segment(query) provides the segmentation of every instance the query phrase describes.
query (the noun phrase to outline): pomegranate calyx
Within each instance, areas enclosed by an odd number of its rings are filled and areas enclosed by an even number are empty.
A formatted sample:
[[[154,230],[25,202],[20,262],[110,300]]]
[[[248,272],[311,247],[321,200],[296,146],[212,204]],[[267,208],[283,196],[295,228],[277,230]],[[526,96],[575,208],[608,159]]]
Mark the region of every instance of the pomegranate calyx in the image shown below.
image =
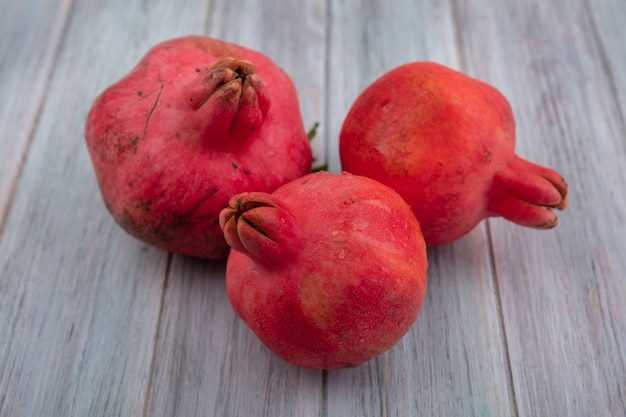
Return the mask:
[[[188,90],[190,94],[190,101],[195,111],[195,118],[203,127],[203,139],[212,144],[227,144],[224,138],[231,138],[243,140],[250,138],[261,126],[264,121],[271,104],[269,95],[262,79],[257,73],[254,65],[249,61],[228,57],[220,60],[204,71],[200,71],[200,76]]]
[[[260,192],[247,192],[235,196],[229,201],[229,206],[221,211],[219,218],[220,226],[223,230],[226,241],[232,248],[264,263],[280,263],[291,251],[292,246],[290,239],[295,236],[294,227],[294,219],[290,212],[276,201],[268,194]]]
[[[567,194],[568,186],[564,179],[554,170],[531,162],[517,156],[514,160],[495,174],[489,198],[488,209],[491,212],[519,225],[541,229],[552,229],[558,224],[558,219],[553,209],[564,210],[567,206]]]

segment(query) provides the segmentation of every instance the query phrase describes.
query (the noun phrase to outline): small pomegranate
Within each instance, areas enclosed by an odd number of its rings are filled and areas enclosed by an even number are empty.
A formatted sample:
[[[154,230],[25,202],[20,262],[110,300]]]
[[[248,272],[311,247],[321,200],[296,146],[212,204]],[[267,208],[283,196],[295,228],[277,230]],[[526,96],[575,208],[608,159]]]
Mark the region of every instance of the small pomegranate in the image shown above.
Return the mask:
[[[228,257],[226,273],[227,294],[235,311],[267,347],[286,361],[307,369],[321,369],[355,367],[389,349],[401,339],[418,316],[425,292],[427,262],[425,244],[418,223],[406,202],[392,189],[365,177],[346,174],[333,174],[322,171],[300,178],[281,187],[271,194],[256,192],[242,193],[230,199],[230,206],[219,214],[226,239],[233,249]]]
[[[155,46],[130,73],[104,91],[95,101],[87,118],[85,137],[104,201],[115,220],[131,235],[161,249],[202,258],[214,259],[225,258],[229,250],[219,226],[218,216],[232,195],[249,190],[272,191],[287,182],[311,172],[312,153],[301,117],[296,90],[288,75],[261,53],[220,40],[197,36],[190,36],[167,41]]]
[[[340,156],[343,170],[373,178],[393,188],[411,205],[419,221],[428,246],[449,243],[468,233],[482,220],[491,216],[499,216],[523,226],[545,229],[556,227],[558,219],[552,209],[564,209],[567,204],[567,184],[559,173],[523,159],[515,154],[515,123],[511,108],[506,99],[492,86],[436,63],[412,62],[393,69],[366,88],[354,102],[345,119],[340,134]]]

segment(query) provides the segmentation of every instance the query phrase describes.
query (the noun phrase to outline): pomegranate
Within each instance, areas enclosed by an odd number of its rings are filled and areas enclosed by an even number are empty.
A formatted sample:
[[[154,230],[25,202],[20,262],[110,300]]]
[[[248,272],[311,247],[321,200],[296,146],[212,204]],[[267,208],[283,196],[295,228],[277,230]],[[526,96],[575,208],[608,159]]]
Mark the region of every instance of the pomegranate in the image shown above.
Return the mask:
[[[561,175],[553,170],[522,159],[515,152],[515,123],[510,105],[500,92],[490,85],[438,64],[427,62],[414,62],[397,67],[376,80],[359,95],[346,116],[340,132],[340,157],[343,170],[373,178],[395,189],[411,206],[420,223],[427,245],[447,244],[466,234],[485,218],[499,216],[523,226],[545,229],[556,227],[558,220],[552,209],[564,209],[567,204],[567,184]]]
[[[115,220],[131,235],[158,248],[191,256],[210,259],[226,258],[229,249],[219,225],[218,216],[232,195],[249,190],[270,192],[287,182],[311,172],[312,153],[301,117],[296,90],[288,75],[263,54],[225,41],[197,36],[190,36],[166,41],[152,48],[133,70],[98,96],[87,117],[85,137],[104,202]]]
[[[417,318],[425,292],[427,262],[425,244],[418,223],[406,202],[392,189],[365,177],[348,174],[333,174],[321,171],[301,178],[284,185],[272,193],[252,192],[236,195],[230,201],[230,206],[219,214],[226,239],[233,249],[228,257],[226,273],[227,294],[235,311],[267,347],[286,361],[307,369],[321,369],[355,367],[389,349],[400,340]]]

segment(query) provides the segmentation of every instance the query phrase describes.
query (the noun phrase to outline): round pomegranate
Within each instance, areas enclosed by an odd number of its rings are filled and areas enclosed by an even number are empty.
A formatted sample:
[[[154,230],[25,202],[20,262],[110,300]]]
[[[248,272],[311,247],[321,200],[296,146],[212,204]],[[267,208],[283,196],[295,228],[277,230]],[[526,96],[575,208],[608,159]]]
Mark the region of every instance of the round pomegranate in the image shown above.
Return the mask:
[[[427,245],[437,245],[449,243],[468,233],[482,220],[491,216],[501,216],[522,226],[546,229],[556,226],[558,221],[553,209],[564,209],[567,204],[567,184],[558,172],[523,159],[515,154],[515,123],[510,105],[499,91],[487,84],[436,63],[414,62],[396,68],[385,74],[365,89],[354,102],[344,121],[340,134],[340,156],[343,170],[373,178],[395,189],[411,206],[420,223]]]
[[[341,175],[319,172],[288,183],[271,194],[254,192],[240,194],[230,199],[230,207],[221,211],[220,220],[226,239],[233,249],[227,259],[226,284],[228,296],[235,311],[270,349],[286,361],[307,369],[321,369],[355,367],[389,349],[401,339],[418,316],[425,292],[427,262],[425,244],[417,220],[404,200],[392,189],[368,178],[346,174]]]
[[[283,184],[311,172],[311,150],[301,117],[296,90],[288,75],[267,57],[258,52],[220,40],[197,36],[189,36],[164,42],[151,49],[132,71],[107,89],[96,99],[86,120],[85,137],[103,198],[114,219],[131,235],[161,249],[201,258],[216,259],[227,257],[229,249],[219,225],[218,216],[232,195],[249,190],[270,192]]]

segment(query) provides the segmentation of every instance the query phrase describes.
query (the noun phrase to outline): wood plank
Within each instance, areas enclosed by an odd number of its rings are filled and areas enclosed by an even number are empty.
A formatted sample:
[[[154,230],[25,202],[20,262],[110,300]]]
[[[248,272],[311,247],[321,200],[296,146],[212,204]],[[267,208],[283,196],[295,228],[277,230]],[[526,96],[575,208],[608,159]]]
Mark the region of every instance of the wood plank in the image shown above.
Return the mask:
[[[328,416],[362,415],[367,416],[396,415],[459,415],[496,416],[515,415],[515,407],[508,388],[507,359],[490,264],[490,254],[484,224],[453,245],[429,249],[428,286],[424,305],[417,322],[401,342],[389,351],[355,370],[328,371]],[[397,65],[416,60],[429,60],[460,69],[461,61],[457,51],[453,3],[417,1],[395,7],[391,2],[371,1],[364,5],[348,2],[332,2],[329,85],[329,148],[335,150],[342,121],[357,94],[376,78]],[[338,154],[329,158],[331,169],[337,172],[340,168]]]
[[[33,131],[32,127],[38,116],[42,101],[45,96],[50,73],[71,5],[71,0],[56,1],[50,0],[32,0],[6,3],[0,16],[0,98],[0,121],[5,137],[1,142],[0,155],[0,234],[10,204],[17,179],[20,173]]]
[[[587,14],[594,17],[590,24],[590,35],[597,38],[597,57],[602,65],[606,78],[606,83],[613,89],[618,96],[619,100],[616,104],[620,109],[622,114],[622,119],[626,119],[626,73],[622,66],[626,60],[626,50],[624,46],[625,32],[623,22],[626,22],[626,2],[618,0],[590,0],[582,5],[587,8]]]
[[[624,114],[620,112],[620,92],[624,88],[623,79],[615,76],[625,67],[624,54],[613,55],[616,39],[598,38],[600,22],[594,22],[588,8],[596,8],[599,2],[569,1],[533,1],[521,3],[471,1],[459,3],[462,44],[471,73],[498,85],[511,101],[518,121],[518,150],[522,156],[560,171],[570,182],[570,206],[561,216],[558,228],[547,233],[524,229],[501,220],[490,221],[495,262],[519,416],[547,415],[554,416],[623,415],[626,408],[626,313],[620,301],[626,298],[626,262],[623,255],[626,251],[626,191],[623,186],[626,161]]]
[[[129,70],[152,44],[162,39],[202,29],[207,8],[206,1],[178,3],[111,0],[107,2],[76,1],[50,83],[25,166],[0,245],[0,416],[81,416],[142,415],[145,405],[168,260],[167,254],[144,246],[124,233],[109,216],[100,197],[83,138],[84,119],[94,98],[104,88]]]
[[[218,415],[363,416],[406,415],[623,416],[626,409],[626,312],[620,302],[626,297],[626,190],[626,130],[623,28],[626,6],[621,0],[577,0],[488,2],[484,0],[429,2],[305,2],[200,1],[180,2],[127,0],[71,1],[30,0],[5,4],[0,21],[0,121],[4,133],[0,142],[0,236],[0,416]],[[305,125],[323,122],[314,146],[316,155],[338,173],[337,137],[342,119],[358,92],[385,71],[408,60],[435,60],[497,85],[512,102],[518,120],[519,154],[562,171],[571,184],[570,207],[562,213],[559,228],[548,232],[529,231],[496,218],[480,226],[467,237],[447,247],[429,249],[429,283],[424,308],[415,326],[395,348],[358,369],[308,373],[286,364],[262,346],[231,310],[224,290],[224,264],[171,256],[138,243],[115,225],[102,204],[82,138],[83,120],[95,95],[130,69],[152,44],[173,36],[205,32],[265,51],[291,74],[300,93]]]
[[[224,262],[202,262],[174,255],[165,296],[163,322],[157,343],[153,395],[148,411],[150,416],[195,415],[225,415],[308,416],[322,415],[324,400],[322,372],[308,372],[288,364],[269,351],[235,314],[226,295],[224,279]],[[286,3],[274,2],[234,1],[214,1],[207,27],[208,35],[258,50],[268,55],[292,77],[298,89],[305,126],[324,119],[323,87],[324,79],[325,15],[324,3],[314,1]],[[323,137],[318,136],[315,152],[319,159],[323,158]]]

